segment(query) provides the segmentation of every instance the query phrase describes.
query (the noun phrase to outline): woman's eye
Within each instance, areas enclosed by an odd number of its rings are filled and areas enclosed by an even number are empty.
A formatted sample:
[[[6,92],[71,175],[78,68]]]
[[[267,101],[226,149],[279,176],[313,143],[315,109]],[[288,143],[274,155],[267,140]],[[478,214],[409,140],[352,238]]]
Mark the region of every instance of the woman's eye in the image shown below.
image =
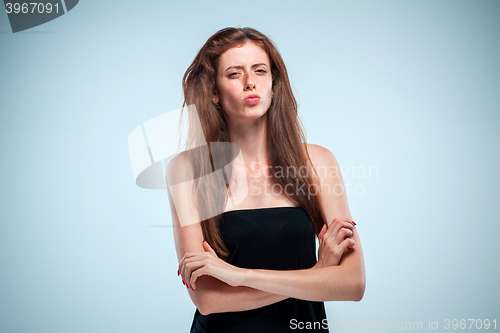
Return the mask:
[[[262,69],[258,69],[260,70],[257,70],[257,72],[264,73],[266,73],[266,71]]]
[[[239,73],[236,72],[234,73],[229,74],[229,77],[234,77]]]

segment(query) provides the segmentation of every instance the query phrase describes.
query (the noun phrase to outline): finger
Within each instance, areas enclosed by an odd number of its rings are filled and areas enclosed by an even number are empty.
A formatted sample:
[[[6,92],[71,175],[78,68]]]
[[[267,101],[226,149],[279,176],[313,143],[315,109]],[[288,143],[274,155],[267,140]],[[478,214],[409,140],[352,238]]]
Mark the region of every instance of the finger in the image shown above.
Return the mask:
[[[353,230],[353,225],[350,223],[345,221],[341,221],[336,223],[332,226],[331,224],[330,228],[332,229],[332,232],[328,235],[328,241],[330,241],[334,240],[337,236],[337,235],[341,228],[345,228],[351,230]],[[326,241],[327,237],[324,238]]]
[[[325,239],[329,237],[335,237],[338,231],[341,227],[351,228],[352,230],[353,226],[348,220],[342,220],[335,218],[330,224],[328,227],[329,233],[328,230],[324,237]]]
[[[183,282],[186,282],[188,277],[187,266],[188,263],[195,261],[199,261],[203,259],[204,257],[204,253],[189,253],[189,256],[185,256],[181,261],[179,266],[180,266],[179,270],[181,278]]]
[[[192,286],[192,290],[196,290],[196,281],[198,277],[204,275],[209,275],[207,274],[206,273],[206,269],[207,268],[203,267],[194,272],[191,277],[190,284]]]
[[[356,243],[354,239],[350,238],[349,237],[350,243],[351,244],[347,247],[352,248],[353,248],[355,244]]]
[[[353,231],[347,228],[341,227],[335,238],[338,244],[346,238],[348,238],[352,237],[353,233]]]
[[[327,226],[326,223],[325,223],[322,228],[319,234],[318,233],[318,237],[320,244],[321,244],[323,240],[323,238],[327,230]]]
[[[179,272],[178,276],[179,274],[182,280],[183,278],[183,272],[184,260],[184,256],[179,263],[178,268],[178,274]]]
[[[217,254],[208,243],[208,242],[204,240],[203,243],[203,247],[205,251],[211,253],[217,257],[218,257]]]
[[[182,258],[179,263],[178,268],[179,276],[183,270],[184,262],[187,258],[192,257],[195,253],[190,252],[186,252]]]
[[[187,287],[189,288],[191,287],[191,283],[193,272],[204,267],[206,265],[207,261],[208,260],[195,260],[197,261],[188,262],[186,265],[186,269],[185,282]]]
[[[330,238],[330,236],[334,228],[336,223],[337,223],[337,219],[335,219],[329,224],[331,225],[327,225],[327,230],[324,235],[323,238],[324,240]]]
[[[348,221],[342,221],[339,225],[340,228],[344,228],[348,229],[352,231],[354,228],[354,226]]]
[[[339,244],[340,253],[342,253],[343,254],[351,244],[352,239],[348,238],[347,238]]]
[[[324,237],[325,234],[328,228],[327,227],[326,222],[322,227],[319,234],[318,233],[318,238],[320,238]]]

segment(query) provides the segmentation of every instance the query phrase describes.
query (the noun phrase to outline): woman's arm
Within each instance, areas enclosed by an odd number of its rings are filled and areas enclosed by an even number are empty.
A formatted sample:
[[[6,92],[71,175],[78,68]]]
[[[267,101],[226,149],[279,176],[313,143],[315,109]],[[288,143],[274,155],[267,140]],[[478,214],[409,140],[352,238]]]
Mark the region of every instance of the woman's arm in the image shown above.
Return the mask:
[[[353,256],[356,251],[361,250],[359,246],[359,238],[354,228],[352,238],[357,243],[343,254],[344,261],[339,266],[314,267],[309,269],[284,271],[257,269],[244,269],[233,266],[219,259],[206,242],[204,253],[186,253],[180,264],[183,275],[191,277],[187,283],[194,291],[198,291],[197,279],[209,275],[215,277],[231,286],[243,286],[261,290],[267,292],[310,301],[360,301],[364,293],[364,271],[356,267],[352,260],[346,264],[349,256]],[[220,300],[213,298],[213,302],[206,306],[210,308]]]
[[[196,290],[196,279],[203,275],[210,275],[231,285],[245,286],[280,295],[314,301],[322,301],[345,300],[359,301],[363,298],[365,287],[365,272],[361,245],[357,231],[353,229],[352,239],[356,242],[354,246],[344,252],[339,266],[324,267],[293,271],[253,270],[246,270],[232,266],[210,254],[204,253],[187,253],[181,261],[184,276],[189,277],[188,285],[193,285]],[[309,145],[308,149],[311,158],[320,178],[320,199],[328,226],[335,217],[341,220],[351,220],[351,215],[348,208],[345,188],[337,161],[331,152],[319,146]]]
[[[210,276],[203,276],[198,279],[196,292],[188,288],[189,295],[193,303],[202,314],[250,310],[272,304],[288,298],[287,296],[278,295],[243,286],[239,287],[233,287],[217,279]],[[175,246],[179,262],[186,252],[204,252],[203,245],[203,234],[200,223],[192,223],[188,225],[185,220],[182,227],[181,227],[170,190],[168,189],[169,200],[171,211]],[[181,154],[169,164],[167,171],[167,179],[179,178],[184,179],[189,179],[190,168],[186,167],[188,162]]]
[[[254,269],[247,270],[241,274],[241,285],[253,288],[299,299],[314,301],[360,301],[363,297],[365,286],[364,271],[360,265],[356,263],[357,259],[352,256],[357,256],[357,252],[361,250],[359,238],[355,229],[352,238],[356,241],[356,245],[352,249],[347,251],[343,256],[344,260],[340,265],[291,271],[281,271]],[[351,256],[350,258],[344,258],[344,256]]]
[[[233,287],[217,279],[210,276],[202,276],[198,279],[196,291],[188,288],[189,295],[194,304],[203,315],[212,313],[242,311],[254,309],[275,303],[288,298],[288,296],[278,295],[247,287],[242,286],[238,287]],[[205,252],[202,245],[203,239],[203,234],[199,223],[181,227],[178,221],[176,211],[170,200],[174,230],[174,238],[179,261],[183,254],[189,251],[196,252]]]
[[[351,239],[356,243],[342,254],[340,265],[294,271],[249,270],[247,275],[243,275],[242,285],[295,298],[316,301],[360,301],[364,295],[365,287],[365,270],[361,244],[357,230],[353,227]],[[318,173],[320,184],[319,196],[325,218],[329,228],[334,219],[345,221],[352,220],[348,205],[345,187],[337,160],[329,150],[317,145],[307,145],[309,155]]]

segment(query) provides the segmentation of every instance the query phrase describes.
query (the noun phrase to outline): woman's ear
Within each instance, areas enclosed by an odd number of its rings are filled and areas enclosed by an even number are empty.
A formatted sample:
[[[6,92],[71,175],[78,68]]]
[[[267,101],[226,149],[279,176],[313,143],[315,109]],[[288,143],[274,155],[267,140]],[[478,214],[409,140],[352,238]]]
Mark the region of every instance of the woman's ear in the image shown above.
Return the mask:
[[[218,110],[220,107],[220,102],[219,97],[218,95],[214,95],[213,100],[213,104]]]
[[[212,92],[213,92],[213,95],[212,100],[215,104],[215,102],[220,102],[219,92],[218,91],[217,87],[215,87]]]

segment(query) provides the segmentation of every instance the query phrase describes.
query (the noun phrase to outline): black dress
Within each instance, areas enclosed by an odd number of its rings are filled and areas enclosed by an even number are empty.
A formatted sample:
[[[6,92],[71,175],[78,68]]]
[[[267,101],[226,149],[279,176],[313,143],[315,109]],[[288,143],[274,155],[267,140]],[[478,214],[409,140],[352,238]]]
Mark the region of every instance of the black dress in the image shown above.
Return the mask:
[[[248,209],[223,212],[220,227],[221,236],[230,253],[229,263],[238,267],[245,268],[279,270],[294,270],[312,268],[316,262],[315,236],[312,222],[304,209],[300,207],[276,207],[272,208]],[[247,332],[258,333],[273,332],[271,333],[306,331],[307,332],[328,332],[324,303],[289,298],[282,301],[259,308],[245,311],[220,313],[205,315],[196,310],[191,328],[191,333],[242,333]],[[307,324],[315,329],[305,329]]]

